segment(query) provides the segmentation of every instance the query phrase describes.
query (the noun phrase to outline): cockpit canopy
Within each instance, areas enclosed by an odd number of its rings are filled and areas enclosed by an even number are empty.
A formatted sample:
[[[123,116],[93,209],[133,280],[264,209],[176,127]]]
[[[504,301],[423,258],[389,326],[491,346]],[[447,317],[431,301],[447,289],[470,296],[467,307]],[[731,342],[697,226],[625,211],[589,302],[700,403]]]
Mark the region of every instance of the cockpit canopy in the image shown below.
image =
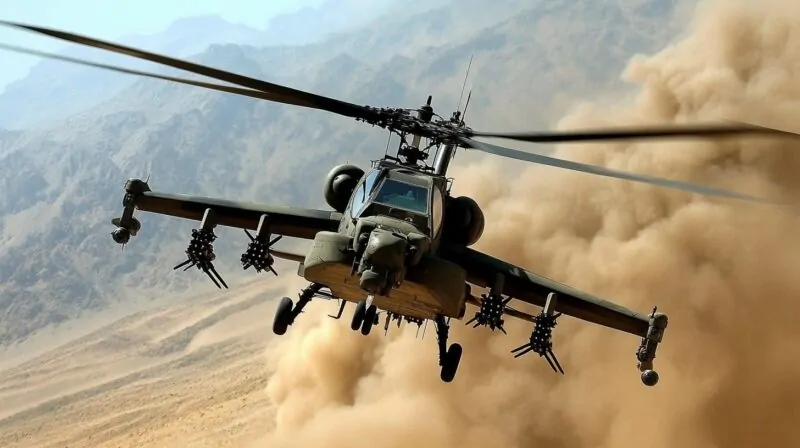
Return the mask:
[[[440,186],[436,185],[433,178],[399,170],[387,170],[382,173],[382,169],[376,169],[368,173],[354,191],[349,213],[354,219],[364,215],[386,215],[412,222],[418,228],[434,238],[441,228],[443,217],[444,197]]]
[[[422,186],[414,185],[389,178],[384,180],[378,187],[373,201],[391,207],[398,208],[428,216],[429,189]]]

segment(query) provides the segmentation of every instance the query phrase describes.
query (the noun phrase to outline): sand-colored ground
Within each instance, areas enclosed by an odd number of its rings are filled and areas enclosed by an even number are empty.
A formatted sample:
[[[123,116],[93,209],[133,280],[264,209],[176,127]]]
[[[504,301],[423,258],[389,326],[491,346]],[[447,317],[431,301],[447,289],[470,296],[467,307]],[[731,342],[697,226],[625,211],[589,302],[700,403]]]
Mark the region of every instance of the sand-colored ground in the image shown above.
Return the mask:
[[[271,407],[264,392],[268,374],[263,350],[272,334],[270,329],[276,293],[266,291],[264,285],[255,284],[209,298],[130,315],[88,335],[67,343],[22,364],[0,371],[0,447],[161,447],[242,446],[267,431],[272,423]]]

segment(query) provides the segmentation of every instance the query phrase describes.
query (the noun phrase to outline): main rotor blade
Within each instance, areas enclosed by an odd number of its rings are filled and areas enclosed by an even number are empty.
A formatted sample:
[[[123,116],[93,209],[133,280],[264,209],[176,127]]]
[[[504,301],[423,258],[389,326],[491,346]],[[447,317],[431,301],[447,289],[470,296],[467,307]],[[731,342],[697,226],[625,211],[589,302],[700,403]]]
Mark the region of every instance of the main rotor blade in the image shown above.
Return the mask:
[[[280,97],[267,93],[261,91],[198,81],[152,73],[120,67],[59,55],[21,47],[10,45],[0,43],[0,49],[25,54],[68,62],[112,71],[122,73],[163,80],[189,85],[196,86],[218,91],[278,102],[284,102]]]
[[[299,90],[198,64],[97,39],[68,32],[42,27],[0,20],[0,25],[29,31],[45,35],[62,40],[126,55],[194,73],[274,95],[280,98],[280,102],[327,111],[341,115],[368,120],[377,118],[376,112],[370,108]]]
[[[553,143],[620,140],[641,139],[703,137],[745,135],[766,135],[798,138],[799,134],[754,125],[738,123],[731,124],[699,124],[632,128],[623,128],[604,130],[588,130],[553,132],[533,132],[511,133],[479,132],[470,131],[466,133],[466,137],[482,137],[499,138],[537,143]]]
[[[779,205],[785,205],[766,199],[747,195],[726,190],[703,186],[687,182],[672,180],[664,178],[609,169],[603,167],[575,162],[518,150],[476,141],[463,137],[459,137],[460,142],[466,147],[479,150],[487,153],[509,158],[560,168],[618,179],[634,181],[706,195],[719,197],[739,199],[760,203]]]

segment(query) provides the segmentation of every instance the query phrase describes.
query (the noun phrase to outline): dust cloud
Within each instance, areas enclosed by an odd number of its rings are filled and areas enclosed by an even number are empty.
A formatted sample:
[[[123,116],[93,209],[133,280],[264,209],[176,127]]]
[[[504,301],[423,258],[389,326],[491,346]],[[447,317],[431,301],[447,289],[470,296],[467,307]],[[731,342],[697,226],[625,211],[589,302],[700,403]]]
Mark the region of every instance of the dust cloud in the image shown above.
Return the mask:
[[[800,329],[795,318],[800,311],[800,222],[789,210],[726,200],[711,199],[649,186],[536,167],[502,184],[505,162],[485,161],[459,168],[455,189],[478,199],[488,216],[487,229],[478,248],[559,280],[647,313],[656,304],[670,316],[670,324],[655,364],[662,381],[654,388],[643,387],[634,364],[638,338],[564,317],[555,334],[555,351],[567,373],[563,377],[552,372],[545,361],[531,356],[514,360],[508,351],[524,342],[530,329],[527,324],[511,323],[508,337],[470,329],[456,322],[451,340],[463,343],[465,351],[457,378],[450,385],[439,382],[432,325],[424,341],[414,340],[415,328],[364,337],[348,329],[348,313],[341,323],[323,317],[331,310],[313,307],[269,353],[275,372],[267,390],[277,407],[275,428],[258,446],[283,447],[446,447],[710,447],[799,446],[800,440],[795,414],[800,408]],[[783,0],[719,0],[699,5],[687,34],[657,55],[633,58],[625,75],[639,89],[627,104],[595,104],[580,107],[559,124],[563,128],[729,119],[798,130],[800,82],[800,4]],[[627,143],[562,147],[555,154],[568,159],[709,184],[781,200],[798,202],[800,146],[797,142],[751,139],[710,142]]]

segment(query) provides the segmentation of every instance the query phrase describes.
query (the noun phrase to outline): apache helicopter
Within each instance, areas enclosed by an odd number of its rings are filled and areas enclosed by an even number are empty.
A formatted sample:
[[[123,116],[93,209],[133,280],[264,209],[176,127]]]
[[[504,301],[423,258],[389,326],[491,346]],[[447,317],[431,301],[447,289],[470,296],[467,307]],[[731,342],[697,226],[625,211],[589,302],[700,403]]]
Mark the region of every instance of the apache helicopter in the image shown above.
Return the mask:
[[[446,119],[434,113],[431,96],[421,108],[409,109],[362,106],[153,53],[50,28],[0,21],[0,25],[21,29],[166,65],[236,85],[228,86],[132,70],[6,45],[4,49],[286,104],[327,111],[383,128],[401,138],[395,155],[386,154],[366,171],[350,164],[333,167],[324,182],[324,198],[333,211],[249,203],[152,191],[147,180],[133,179],[126,181],[122,216],[114,219],[113,241],[124,246],[142,228],[133,211],[137,210],[199,221],[201,226],[193,230],[184,262],[174,268],[199,268],[219,287],[228,287],[214,267],[215,226],[226,226],[244,229],[251,241],[241,257],[242,268],[273,272],[274,256],[299,263],[297,274],[311,283],[299,293],[297,303],[285,296],[278,304],[273,324],[274,334],[283,335],[313,298],[339,299],[338,320],[348,302],[356,304],[350,328],[367,336],[384,313],[386,330],[391,322],[435,323],[442,381],[453,381],[463,352],[460,344],[447,345],[451,319],[465,319],[468,303],[477,306],[476,314],[466,323],[504,331],[504,315],[534,323],[529,342],[511,351],[518,357],[531,351],[546,359],[554,371],[564,373],[552,350],[552,332],[558,317],[563,314],[641,337],[636,356],[643,384],[653,387],[660,379],[652,365],[669,319],[655,307],[650,314],[640,314],[470,248],[482,237],[485,221],[481,207],[470,197],[453,197],[450,193],[452,182],[445,174],[457,148],[461,147],[501,156],[575,171],[675,188],[699,194],[761,202],[771,201],[724,190],[568,161],[477,141],[473,137],[503,138],[536,143],[562,143],[647,138],[765,135],[798,137],[789,132],[743,124],[686,125],[669,127],[538,133],[477,132],[466,126],[461,110]],[[305,255],[275,250],[272,246],[284,236],[313,241]],[[510,306],[513,300],[542,307],[537,315],[522,312]],[[471,285],[486,291],[478,297],[473,295]],[[431,165],[427,162],[434,147],[436,151]]]

